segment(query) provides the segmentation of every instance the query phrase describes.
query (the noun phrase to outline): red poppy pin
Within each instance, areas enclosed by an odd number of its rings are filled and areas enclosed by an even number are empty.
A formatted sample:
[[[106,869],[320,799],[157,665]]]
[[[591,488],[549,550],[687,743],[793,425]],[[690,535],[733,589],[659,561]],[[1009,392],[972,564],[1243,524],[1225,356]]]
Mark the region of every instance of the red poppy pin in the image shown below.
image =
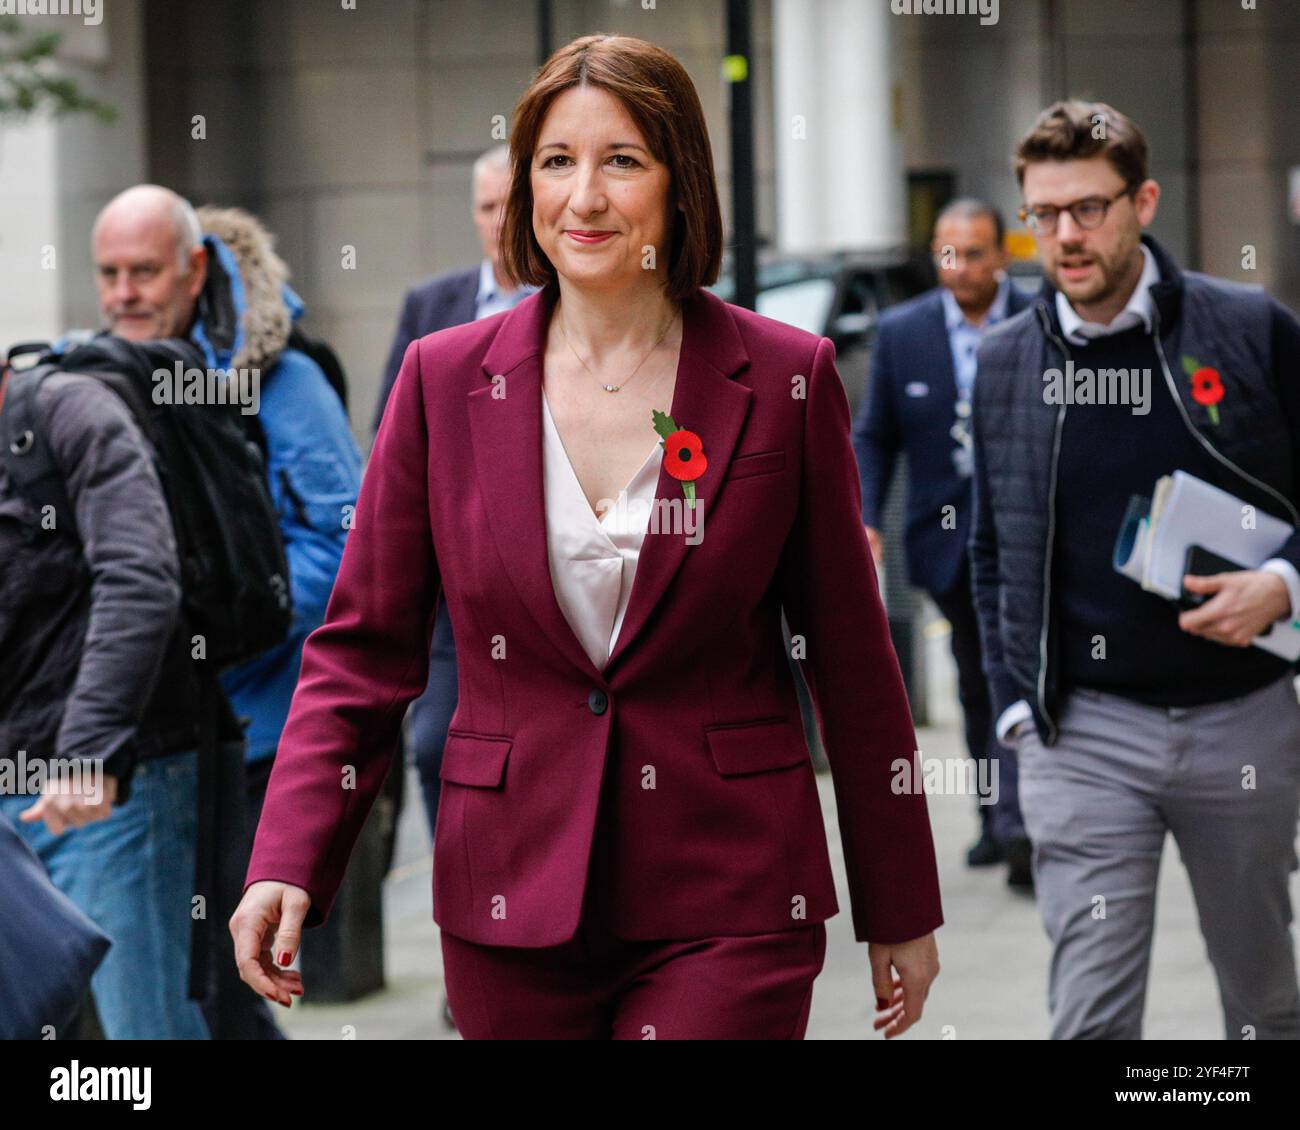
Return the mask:
[[[1219,414],[1217,406],[1224,396],[1225,391],[1220,373],[1216,369],[1204,366],[1190,356],[1182,355],[1182,366],[1192,382],[1191,396],[1195,402],[1206,407],[1212,424],[1217,427],[1219,423]]]
[[[681,482],[687,507],[695,508],[695,481],[707,470],[707,458],[703,451],[702,439],[695,433],[679,427],[670,415],[652,409],[652,420],[654,429],[661,437],[660,443],[664,450],[664,464],[669,474]]]

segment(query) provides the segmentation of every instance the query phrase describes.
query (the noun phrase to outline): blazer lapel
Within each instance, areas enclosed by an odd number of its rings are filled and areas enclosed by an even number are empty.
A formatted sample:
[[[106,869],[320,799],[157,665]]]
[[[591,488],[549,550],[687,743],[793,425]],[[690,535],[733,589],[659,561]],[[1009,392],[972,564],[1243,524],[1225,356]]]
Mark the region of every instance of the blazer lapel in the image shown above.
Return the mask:
[[[524,606],[560,653],[595,681],[599,674],[566,620],[556,600],[549,565],[544,511],[541,402],[541,352],[543,336],[554,298],[548,289],[528,297],[507,313],[481,364],[488,383],[468,395],[467,401],[476,472],[485,503],[489,525],[507,573]]]
[[[936,293],[932,332],[921,336],[932,351],[932,368],[935,396],[932,401],[937,411],[946,418],[951,416],[958,394],[958,390],[949,334],[947,329],[944,306],[941,296]]]
[[[548,287],[528,297],[507,314],[482,363],[486,384],[468,394],[467,401],[475,468],[487,510],[489,526],[512,583],[525,607],[560,653],[593,680],[605,678],[642,629],[682,563],[689,548],[684,531],[664,522],[658,531],[653,517],[640,552],[634,585],[615,647],[603,672],[597,670],[566,620],[555,596],[548,560],[542,455],[541,364],[545,331],[557,292]],[[725,302],[701,290],[683,304],[683,339],[670,413],[679,426],[698,433],[709,465],[695,486],[705,516],[725,475],[749,407],[751,391],[731,379],[749,360]],[[682,485],[661,465],[655,499],[682,501]],[[647,433],[653,426],[647,414]]]
[[[455,298],[446,325],[451,326],[472,322],[476,319],[479,281],[479,274],[477,270],[467,272],[455,294]]]
[[[678,426],[700,436],[708,467],[696,482],[697,505],[702,509],[697,533],[707,537],[707,516],[724,478],[751,403],[752,390],[731,378],[750,361],[726,304],[709,291],[699,290],[683,304],[683,338],[670,414]],[[691,549],[686,533],[673,520],[656,522],[656,515],[684,514],[683,484],[668,472],[666,462],[661,465],[654,510],[638,559],[637,570],[625,617],[605,670],[606,678],[641,633]]]

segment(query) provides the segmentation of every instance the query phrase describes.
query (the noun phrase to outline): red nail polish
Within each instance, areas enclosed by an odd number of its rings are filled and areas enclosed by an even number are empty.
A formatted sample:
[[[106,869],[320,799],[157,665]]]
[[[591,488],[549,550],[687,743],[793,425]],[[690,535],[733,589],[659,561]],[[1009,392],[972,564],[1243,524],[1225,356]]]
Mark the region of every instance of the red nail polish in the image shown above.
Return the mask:
[[[878,996],[876,999],[876,1006],[878,1010],[884,1010],[887,1006],[887,1002],[885,999]]]
[[[277,962],[282,966],[287,966],[291,960],[291,955],[289,951],[282,951]]]

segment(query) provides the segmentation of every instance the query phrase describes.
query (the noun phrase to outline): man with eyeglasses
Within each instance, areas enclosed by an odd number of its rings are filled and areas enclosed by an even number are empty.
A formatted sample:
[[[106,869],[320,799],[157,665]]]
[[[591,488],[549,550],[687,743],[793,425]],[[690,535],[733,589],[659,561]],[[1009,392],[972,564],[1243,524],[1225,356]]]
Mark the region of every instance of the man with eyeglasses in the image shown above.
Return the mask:
[[[988,329],[1027,306],[1030,299],[1012,286],[1006,272],[1002,217],[993,207],[974,199],[957,199],[945,207],[936,221],[932,248],[941,286],[887,311],[879,322],[865,397],[852,431],[861,479],[864,524],[877,562],[882,558],[881,515],[898,457],[907,455],[908,491],[905,549],[910,583],[927,591],[950,625],[950,646],[956,665],[967,747],[987,795],[976,797],[981,829],[978,841],[967,851],[968,866],[987,866],[1006,860],[1011,886],[1031,887],[1030,847],[1018,809],[1014,753],[1001,750],[993,732],[992,707],[982,665],[978,622],[972,597],[967,545],[971,521],[971,443],[969,425],[978,344]]]
[[[1187,612],[1115,572],[1111,554],[1131,495],[1150,495],[1157,478],[1180,469],[1216,485],[1258,508],[1300,526],[1300,322],[1264,291],[1181,270],[1163,247],[1143,231],[1155,218],[1161,189],[1147,174],[1147,144],[1131,120],[1104,103],[1068,101],[1044,111],[1015,153],[1026,221],[1038,239],[1046,280],[1032,309],[991,332],[981,346],[974,404],[975,526],[971,540],[974,581],[999,736],[1018,749],[1021,805],[1031,840],[1039,908],[1054,948],[1049,987],[1053,1038],[1140,1038],[1158,877],[1166,832],[1172,832],[1196,898],[1200,926],[1218,982],[1227,1038],[1300,1038],[1300,1014],[1288,887],[1300,799],[1300,716],[1291,664],[1250,644],[1276,621],[1300,615],[1300,532],[1258,568],[1183,579],[1189,592],[1209,599]],[[1051,397],[1044,390],[1071,362],[1076,369],[1151,373],[1145,412],[1120,397]],[[1207,398],[1191,374],[1214,368],[1218,393]]]

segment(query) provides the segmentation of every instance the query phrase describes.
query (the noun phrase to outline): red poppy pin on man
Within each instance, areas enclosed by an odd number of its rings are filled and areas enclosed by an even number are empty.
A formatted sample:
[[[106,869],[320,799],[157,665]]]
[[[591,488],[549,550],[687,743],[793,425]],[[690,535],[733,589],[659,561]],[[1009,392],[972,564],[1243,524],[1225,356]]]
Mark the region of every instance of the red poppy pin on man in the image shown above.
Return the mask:
[[[1206,407],[1212,424],[1217,427],[1219,423],[1218,405],[1225,395],[1225,391],[1220,373],[1214,368],[1203,366],[1189,355],[1183,355],[1182,364],[1192,383],[1192,397],[1197,403]]]
[[[680,428],[669,414],[652,409],[652,420],[654,429],[661,437],[660,443],[665,452],[664,463],[669,474],[681,482],[687,507],[695,508],[695,481],[707,470],[707,458],[703,451],[701,438],[694,432]]]

